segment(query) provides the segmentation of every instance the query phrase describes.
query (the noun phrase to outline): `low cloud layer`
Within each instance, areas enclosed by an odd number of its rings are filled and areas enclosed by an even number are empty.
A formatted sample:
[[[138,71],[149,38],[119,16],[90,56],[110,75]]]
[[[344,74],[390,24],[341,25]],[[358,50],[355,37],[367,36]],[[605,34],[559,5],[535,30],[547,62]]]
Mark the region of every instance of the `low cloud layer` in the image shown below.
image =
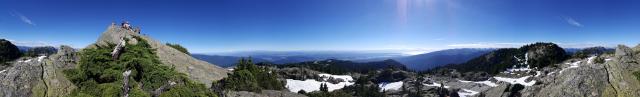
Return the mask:
[[[527,43],[465,43],[463,44],[453,44],[447,45],[448,47],[461,48],[506,48],[519,47],[524,45]]]

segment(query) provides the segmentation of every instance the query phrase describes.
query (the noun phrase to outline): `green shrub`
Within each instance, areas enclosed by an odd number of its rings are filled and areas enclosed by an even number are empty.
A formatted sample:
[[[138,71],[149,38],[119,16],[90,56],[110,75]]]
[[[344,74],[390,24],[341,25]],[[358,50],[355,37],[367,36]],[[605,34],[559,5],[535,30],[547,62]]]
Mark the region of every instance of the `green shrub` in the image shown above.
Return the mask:
[[[138,37],[133,37],[140,41],[137,44],[127,45],[125,51],[120,54],[120,58],[117,60],[112,59],[110,52],[114,46],[112,43],[106,46],[95,46],[98,48],[92,49],[84,49],[80,54],[80,60],[77,68],[64,71],[66,77],[74,83],[79,88],[72,91],[72,93],[68,96],[77,97],[89,97],[93,96],[100,97],[118,97],[122,96],[123,88],[123,77],[122,73],[127,70],[133,71],[129,77],[129,83],[131,88],[129,94],[132,97],[149,97],[153,94],[150,92],[155,90],[164,85],[168,85],[170,81],[178,83],[167,89],[169,90],[160,94],[175,97],[198,97],[215,96],[213,92],[208,90],[204,85],[193,82],[184,74],[176,71],[171,67],[162,64],[156,55],[154,51],[146,41]]]
[[[301,94],[306,94],[306,91],[302,90],[300,90],[296,93]]]
[[[640,71],[635,71],[637,72],[633,72],[633,74],[636,78],[636,79],[640,81]]]
[[[216,95],[215,94],[211,92],[207,92],[208,88],[207,90],[203,85],[191,82],[185,82],[185,84],[183,85],[179,85],[170,89],[167,91],[161,94],[160,97],[216,97]]]
[[[600,64],[605,63],[605,59],[603,57],[599,56],[594,59],[594,63],[596,63]]]
[[[307,96],[312,97],[353,97],[352,95],[345,91],[339,90],[334,90],[336,91],[328,92],[322,92],[316,91],[318,92],[312,92],[306,93]],[[367,96],[361,96],[364,97],[369,97]]]
[[[166,43],[166,45],[171,47],[186,54],[190,55],[190,54],[187,49],[182,46],[178,44],[176,44]]]

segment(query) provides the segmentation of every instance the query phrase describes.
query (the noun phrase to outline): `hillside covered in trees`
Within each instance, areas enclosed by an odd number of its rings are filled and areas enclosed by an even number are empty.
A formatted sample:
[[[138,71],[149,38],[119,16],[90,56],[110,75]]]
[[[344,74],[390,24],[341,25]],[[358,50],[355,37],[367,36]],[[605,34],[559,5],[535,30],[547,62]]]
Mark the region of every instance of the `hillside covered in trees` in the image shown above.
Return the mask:
[[[548,66],[555,66],[552,64],[557,64],[563,61],[569,57],[562,48],[555,44],[551,43],[540,43],[529,44],[519,48],[507,48],[499,49],[475,58],[468,61],[464,63],[458,64],[453,64],[434,69],[435,70],[444,68],[455,69],[460,72],[485,72],[491,74],[496,74],[521,63],[517,60],[527,60],[531,68],[542,68]]]

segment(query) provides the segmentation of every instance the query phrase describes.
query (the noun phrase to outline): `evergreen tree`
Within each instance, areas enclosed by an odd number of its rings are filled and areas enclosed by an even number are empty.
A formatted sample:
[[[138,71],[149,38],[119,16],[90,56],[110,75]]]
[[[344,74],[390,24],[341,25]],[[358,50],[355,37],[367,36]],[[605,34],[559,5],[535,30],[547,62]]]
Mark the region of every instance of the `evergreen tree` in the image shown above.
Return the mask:
[[[242,57],[237,63],[236,67],[233,73],[232,73],[226,78],[222,80],[226,83],[223,85],[224,89],[239,91],[247,91],[258,92],[263,89],[274,90],[280,90],[284,89],[284,84],[277,79],[277,73],[273,73],[269,68],[265,67],[259,67],[252,62],[251,58],[246,59]]]
[[[321,83],[320,87],[320,91],[324,92],[328,92],[328,88],[326,84],[327,83]]]
[[[233,74],[228,77],[228,79],[225,79],[225,88],[228,89],[236,91],[248,91],[257,92],[261,91],[261,89],[258,84],[257,80],[255,78],[252,73],[247,70],[236,70]]]

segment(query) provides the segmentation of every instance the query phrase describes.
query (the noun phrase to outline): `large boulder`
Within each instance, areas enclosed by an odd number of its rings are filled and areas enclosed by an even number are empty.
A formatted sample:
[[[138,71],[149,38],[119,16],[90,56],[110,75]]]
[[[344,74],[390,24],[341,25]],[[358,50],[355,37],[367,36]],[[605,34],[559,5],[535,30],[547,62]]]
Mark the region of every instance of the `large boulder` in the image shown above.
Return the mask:
[[[28,97],[32,96],[43,97],[41,96],[50,97],[58,97],[66,95],[77,87],[69,81],[62,72],[67,69],[74,68],[78,58],[74,49],[67,46],[61,46],[57,53],[51,56],[28,57],[20,58],[19,60],[13,61],[11,66],[3,70],[0,70],[0,97]]]
[[[640,65],[638,62],[640,58],[636,57],[638,50],[634,50],[625,46],[620,45],[616,50],[614,58],[610,61],[605,63],[605,67],[607,68],[608,76],[608,80],[613,88],[613,92],[609,92],[616,95],[606,95],[606,96],[629,97],[640,97],[640,84],[640,80],[636,79],[636,77],[631,73],[640,71]]]
[[[35,94],[44,94],[44,87],[38,85],[39,83],[43,83],[42,76],[43,71],[41,66],[44,62],[39,61],[35,58],[23,58],[18,61],[11,64],[11,66],[3,70],[0,70],[0,96],[5,97],[27,97],[31,96]],[[37,90],[33,92],[32,90]]]

